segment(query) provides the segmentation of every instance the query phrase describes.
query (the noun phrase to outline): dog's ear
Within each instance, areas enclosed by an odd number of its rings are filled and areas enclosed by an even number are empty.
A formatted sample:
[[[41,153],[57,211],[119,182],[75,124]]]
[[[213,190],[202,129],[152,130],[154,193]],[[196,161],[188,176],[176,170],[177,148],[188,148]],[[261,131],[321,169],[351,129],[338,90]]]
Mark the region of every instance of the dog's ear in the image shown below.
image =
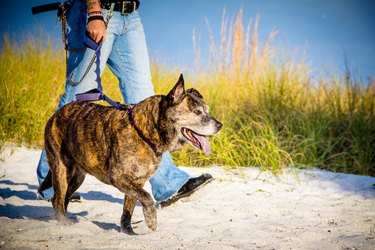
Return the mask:
[[[194,95],[201,99],[203,99],[203,96],[198,92],[199,91],[193,88],[189,88],[191,89],[186,90],[186,92]]]
[[[182,99],[185,93],[184,82],[183,75],[181,74],[179,79],[173,88],[169,93],[167,96],[167,100],[172,104],[176,104],[180,102]]]

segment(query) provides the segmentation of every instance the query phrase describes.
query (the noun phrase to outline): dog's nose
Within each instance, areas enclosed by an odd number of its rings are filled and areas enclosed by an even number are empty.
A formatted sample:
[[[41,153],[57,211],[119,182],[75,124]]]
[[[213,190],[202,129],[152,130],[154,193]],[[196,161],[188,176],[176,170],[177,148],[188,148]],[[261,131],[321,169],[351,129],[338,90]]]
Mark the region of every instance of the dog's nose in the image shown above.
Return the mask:
[[[221,129],[223,124],[221,122],[217,121],[216,126],[218,131]]]

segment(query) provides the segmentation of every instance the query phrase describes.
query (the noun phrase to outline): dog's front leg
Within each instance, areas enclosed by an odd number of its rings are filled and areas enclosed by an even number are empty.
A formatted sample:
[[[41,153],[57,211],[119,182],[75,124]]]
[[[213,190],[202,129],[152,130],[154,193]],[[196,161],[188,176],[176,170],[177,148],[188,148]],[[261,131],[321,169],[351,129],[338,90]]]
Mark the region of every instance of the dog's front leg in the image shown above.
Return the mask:
[[[111,176],[111,181],[113,185],[126,194],[140,201],[143,207],[143,212],[145,219],[146,224],[151,230],[155,231],[157,226],[157,219],[156,210],[154,206],[154,202],[150,194],[142,188],[144,183],[140,184],[134,182],[131,177],[120,175]],[[126,205],[126,199],[124,202],[124,208]],[[131,222],[131,217],[130,220]]]
[[[132,197],[125,194],[124,201],[123,209],[123,213],[121,219],[121,231],[130,235],[136,235],[133,230],[131,224],[131,218],[135,207],[136,201],[136,199]]]

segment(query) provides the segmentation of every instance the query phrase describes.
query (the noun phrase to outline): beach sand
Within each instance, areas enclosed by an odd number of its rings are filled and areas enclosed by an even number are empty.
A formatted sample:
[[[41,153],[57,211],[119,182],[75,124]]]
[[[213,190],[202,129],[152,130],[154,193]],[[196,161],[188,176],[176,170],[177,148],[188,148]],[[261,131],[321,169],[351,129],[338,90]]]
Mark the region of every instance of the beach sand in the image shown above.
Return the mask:
[[[253,167],[232,169],[215,166],[208,168],[198,168],[182,167],[182,169],[195,176],[205,172],[212,174],[215,180],[189,197],[181,200],[169,207],[157,209],[158,219],[158,229],[154,232],[148,229],[144,222],[141,205],[137,204],[133,218],[133,227],[138,236],[131,236],[121,233],[119,224],[122,211],[123,194],[113,187],[102,183],[91,176],[87,176],[85,181],[79,190],[83,200],[79,203],[70,203],[67,215],[75,221],[74,225],[64,226],[57,223],[51,203],[36,199],[37,181],[35,172],[41,151],[21,147],[7,146],[1,154],[0,171],[0,248],[41,249],[375,249],[375,178],[371,177],[334,173],[315,169],[304,170],[287,169],[277,177]],[[148,182],[144,188],[151,190]]]

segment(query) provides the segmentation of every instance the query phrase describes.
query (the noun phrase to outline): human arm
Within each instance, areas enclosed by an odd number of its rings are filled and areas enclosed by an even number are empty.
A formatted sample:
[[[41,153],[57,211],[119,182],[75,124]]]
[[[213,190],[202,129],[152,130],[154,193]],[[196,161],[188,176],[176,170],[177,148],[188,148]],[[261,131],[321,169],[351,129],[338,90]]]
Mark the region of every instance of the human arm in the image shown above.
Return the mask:
[[[105,21],[101,19],[95,20],[90,20],[90,18],[89,19],[87,26],[87,30],[92,39],[97,43],[102,39],[104,41],[106,37],[106,26],[104,22]],[[101,13],[101,9],[100,2],[99,0],[86,0],[88,16],[90,17],[90,14],[91,13]]]

